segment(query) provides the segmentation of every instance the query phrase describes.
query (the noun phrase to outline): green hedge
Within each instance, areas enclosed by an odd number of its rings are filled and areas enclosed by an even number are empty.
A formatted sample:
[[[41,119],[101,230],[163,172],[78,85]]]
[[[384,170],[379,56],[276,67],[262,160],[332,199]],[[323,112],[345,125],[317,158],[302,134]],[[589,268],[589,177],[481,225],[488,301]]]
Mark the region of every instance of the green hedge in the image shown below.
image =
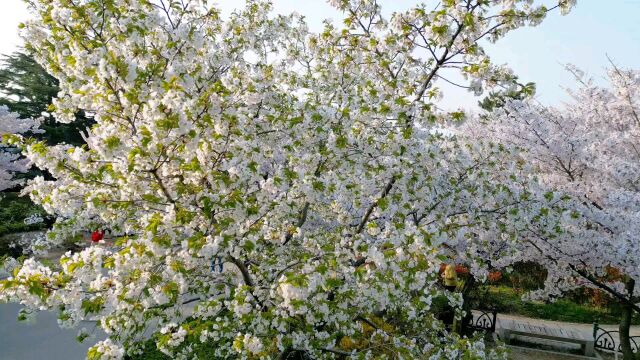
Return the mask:
[[[22,251],[19,249],[14,249],[10,248],[11,241],[5,238],[7,234],[17,233],[44,229],[48,224],[43,223],[28,225],[24,223],[24,219],[32,215],[37,214],[44,216],[45,212],[42,208],[35,204],[27,197],[21,197],[15,192],[7,192],[5,193],[0,193],[0,256],[8,254],[15,256]]]
[[[44,210],[39,206],[35,204],[27,197],[20,197],[17,192],[9,192],[5,193],[0,193],[0,236],[7,234],[19,232],[36,230],[44,228],[46,224],[38,224],[28,225],[24,223],[24,219],[35,214],[45,215]]]

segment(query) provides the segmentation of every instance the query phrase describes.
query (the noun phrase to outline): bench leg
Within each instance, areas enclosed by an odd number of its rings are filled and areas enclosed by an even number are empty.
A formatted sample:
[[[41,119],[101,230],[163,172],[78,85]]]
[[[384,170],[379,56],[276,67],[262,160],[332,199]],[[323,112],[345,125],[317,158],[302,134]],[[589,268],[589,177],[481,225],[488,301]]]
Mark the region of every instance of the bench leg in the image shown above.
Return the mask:
[[[505,344],[509,345],[511,341],[511,332],[507,330],[503,330],[502,332],[503,340]]]
[[[588,342],[584,344],[585,350],[584,352],[585,356],[592,357],[595,355],[594,346],[594,342]]]

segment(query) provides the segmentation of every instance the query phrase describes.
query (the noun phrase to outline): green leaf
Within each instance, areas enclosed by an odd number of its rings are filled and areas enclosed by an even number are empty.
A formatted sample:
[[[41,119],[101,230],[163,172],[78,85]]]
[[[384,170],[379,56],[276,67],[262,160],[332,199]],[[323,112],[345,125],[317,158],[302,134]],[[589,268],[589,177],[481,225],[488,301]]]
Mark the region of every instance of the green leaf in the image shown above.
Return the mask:
[[[105,300],[101,297],[99,296],[92,299],[85,299],[83,300],[81,305],[81,309],[84,310],[85,315],[92,314],[97,314],[103,309]]]

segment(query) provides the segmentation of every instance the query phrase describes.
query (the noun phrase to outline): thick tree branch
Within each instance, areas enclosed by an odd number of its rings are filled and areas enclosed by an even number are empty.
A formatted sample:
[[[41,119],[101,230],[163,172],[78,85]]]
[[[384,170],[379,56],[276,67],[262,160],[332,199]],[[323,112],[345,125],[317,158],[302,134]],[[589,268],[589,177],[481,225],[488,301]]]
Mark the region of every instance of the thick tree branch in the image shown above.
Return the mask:
[[[396,176],[393,176],[387,184],[384,189],[379,199],[374,202],[370,205],[358,226],[355,234],[360,234],[363,230],[367,223],[371,215],[374,210],[378,205],[380,200],[385,198],[391,190],[396,180]]]

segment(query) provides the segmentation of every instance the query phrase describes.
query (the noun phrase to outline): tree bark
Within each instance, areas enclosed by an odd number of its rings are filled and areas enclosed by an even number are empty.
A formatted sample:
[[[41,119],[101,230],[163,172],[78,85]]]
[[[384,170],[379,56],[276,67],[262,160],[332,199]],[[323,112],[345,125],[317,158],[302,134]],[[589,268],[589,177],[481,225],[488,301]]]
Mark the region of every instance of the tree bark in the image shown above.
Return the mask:
[[[471,274],[468,274],[465,278],[462,286],[460,289],[463,299],[462,311],[466,314],[462,319],[458,320],[454,320],[453,327],[453,331],[462,336],[468,331],[467,326],[468,317],[471,316],[472,306],[473,305],[470,300],[471,294],[476,288],[476,284],[475,280]]]
[[[622,352],[624,360],[636,360],[636,356],[633,352],[631,344],[630,333],[630,328],[632,320],[633,314],[633,308],[629,305],[623,303],[623,309],[621,321],[619,325],[619,339]],[[627,278],[625,283],[625,287],[627,291],[629,298],[632,298],[635,285],[635,280],[631,278]]]

